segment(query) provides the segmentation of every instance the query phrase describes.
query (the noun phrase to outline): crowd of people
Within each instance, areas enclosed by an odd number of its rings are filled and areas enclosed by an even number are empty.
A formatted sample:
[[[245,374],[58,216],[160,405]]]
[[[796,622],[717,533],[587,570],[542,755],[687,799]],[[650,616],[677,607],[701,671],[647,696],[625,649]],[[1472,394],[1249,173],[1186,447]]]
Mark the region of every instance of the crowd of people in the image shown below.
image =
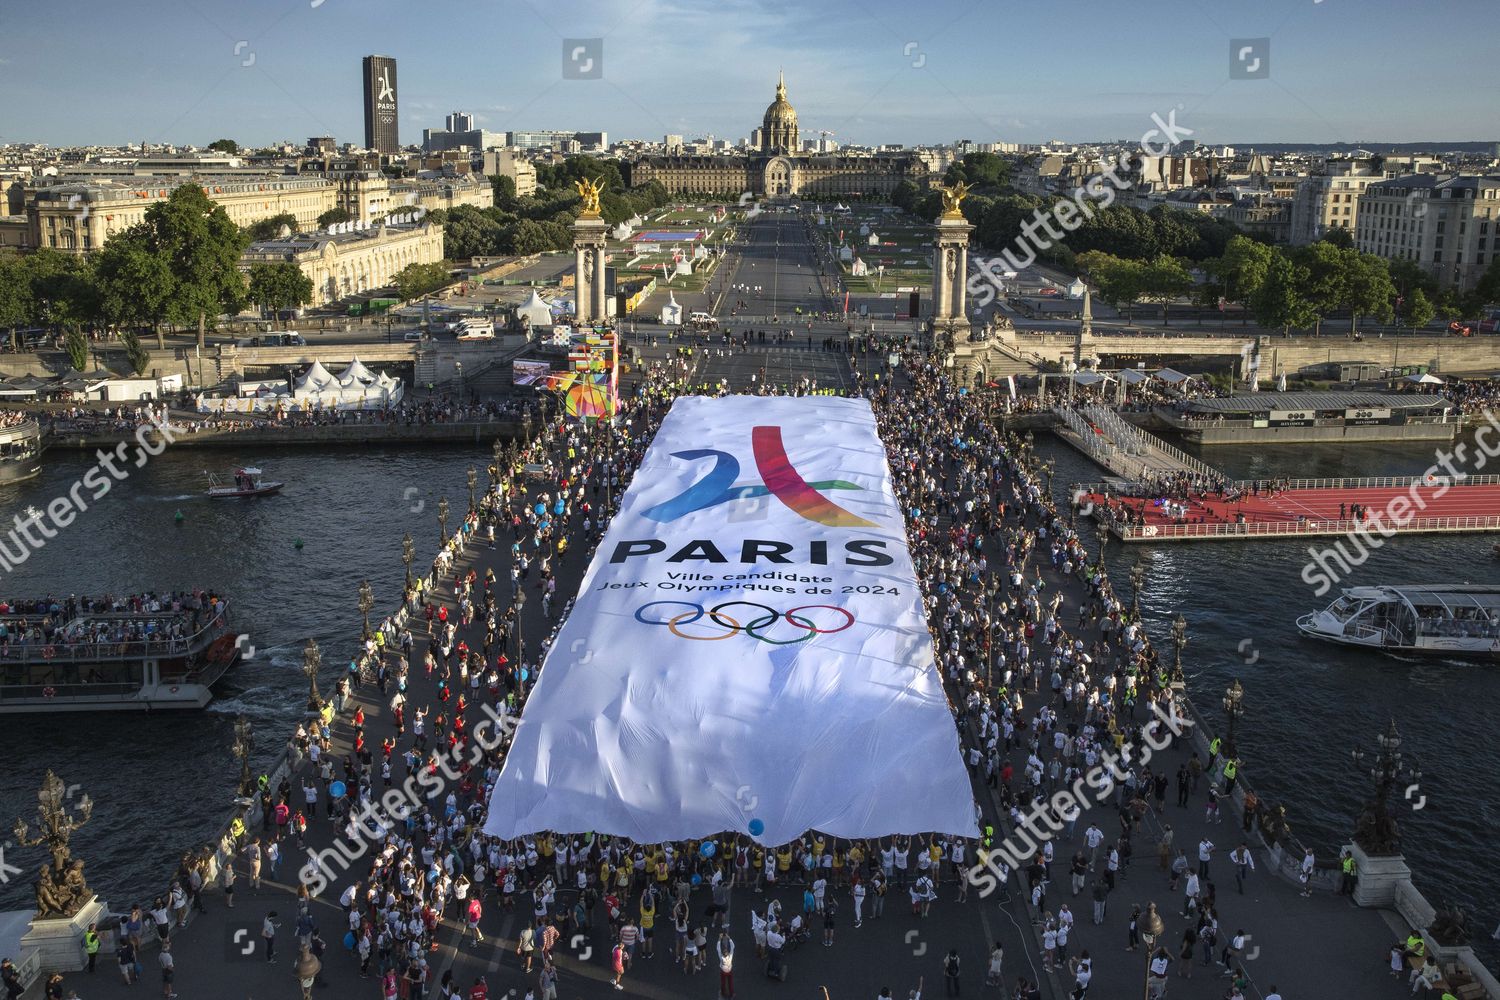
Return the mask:
[[[1134,857],[1153,852],[1161,859],[1158,893],[1181,893],[1189,924],[1180,947],[1155,949],[1150,965],[1190,976],[1199,952],[1216,960],[1236,984],[1244,979],[1233,932],[1219,920],[1224,897],[1209,874],[1214,844],[1197,844],[1195,869],[1172,837],[1165,798],[1175,773],[1160,760],[1131,767],[1101,803],[1118,821],[1081,824],[1080,815],[1054,817],[1067,832],[1038,845],[1016,869],[994,860],[999,844],[1107,754],[1141,742],[1158,708],[1174,716],[1172,676],[1046,489],[1026,443],[995,428],[982,404],[921,355],[907,353],[880,378],[854,375],[855,392],[872,398],[929,616],[937,663],[948,689],[975,790],[980,839],[942,834],[846,841],[811,831],[787,845],[761,845],[740,831],[695,841],[648,844],[605,835],[492,838],[482,834],[487,806],[509,742],[481,738],[488,722],[520,715],[562,617],[558,573],[584,566],[675,395],[695,388],[690,355],[651,364],[616,427],[544,426],[495,470],[494,482],[438,557],[432,579],[418,579],[399,614],[380,624],[295,743],[294,766],[276,786],[261,778],[257,830],[238,819],[236,862],[222,867],[218,886],[231,901],[238,881],[297,877],[297,943],[311,950],[322,941],[311,899],[336,895],[343,913],[329,937],[342,939],[359,974],[378,981],[384,1000],[487,999],[488,984],[435,971],[430,958],[444,920],[461,929],[461,940],[483,942],[503,913],[518,925],[517,961],[541,1000],[557,997],[560,951],[579,934],[608,933],[611,982],[619,989],[637,963],[669,957],[684,976],[717,965],[721,997],[734,997],[735,932],[748,927],[764,973],[781,976],[788,952],[813,942],[835,949],[842,930],[901,915],[900,927],[970,900],[970,866],[990,859],[1025,896],[1042,942],[1041,961],[1008,959],[999,942],[967,960],[1010,999],[1035,1000],[1049,969],[1080,999],[1088,994],[1097,959],[1072,944],[1075,915],[1051,883],[1067,872],[1075,895],[1088,888],[1094,924],[1117,915],[1124,946],[1140,947],[1141,905],[1119,902]],[[1240,761],[1216,750],[1207,760],[1183,750],[1175,774],[1178,809],[1199,805],[1214,818],[1236,781]],[[947,990],[959,992],[961,957],[956,949],[941,960]],[[177,884],[194,899],[205,872],[192,863],[178,873]],[[524,634],[528,596],[550,631],[538,640]],[[828,393],[807,378],[782,390],[760,382],[754,392]],[[482,573],[468,554],[487,545],[497,552]],[[1167,975],[1152,972],[1153,996],[1163,995]],[[736,893],[754,900],[737,920]],[[888,917],[883,904],[893,892],[901,901]]]
[[[224,597],[209,590],[156,593],[152,592],[120,597],[106,595],[96,598],[76,596],[0,600],[0,651],[15,646],[36,645],[63,649],[90,644],[115,645],[128,642],[161,643],[192,636],[224,609]]]

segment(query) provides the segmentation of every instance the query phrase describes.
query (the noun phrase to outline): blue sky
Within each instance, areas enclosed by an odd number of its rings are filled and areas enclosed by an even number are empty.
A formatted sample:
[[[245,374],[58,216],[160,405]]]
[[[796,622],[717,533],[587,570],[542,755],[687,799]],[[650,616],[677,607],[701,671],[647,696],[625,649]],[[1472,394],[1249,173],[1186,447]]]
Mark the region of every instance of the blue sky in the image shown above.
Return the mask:
[[[205,143],[225,135],[250,144],[331,133],[341,141],[362,141],[360,57],[374,52],[397,57],[401,139],[410,143],[454,109],[472,112],[484,128],[606,130],[613,139],[679,133],[740,139],[758,124],[782,68],[806,139],[826,128],[837,141],[871,143],[1136,139],[1170,109],[1204,143],[1500,140],[1500,107],[1482,66],[1500,38],[1492,0],[1438,0],[1418,6],[1396,0],[1050,0],[1040,3],[1010,0],[489,0],[57,0],[42,4],[0,0],[0,141]],[[563,80],[563,38],[603,38],[603,79]],[[1270,38],[1268,79],[1231,79],[1231,39]]]

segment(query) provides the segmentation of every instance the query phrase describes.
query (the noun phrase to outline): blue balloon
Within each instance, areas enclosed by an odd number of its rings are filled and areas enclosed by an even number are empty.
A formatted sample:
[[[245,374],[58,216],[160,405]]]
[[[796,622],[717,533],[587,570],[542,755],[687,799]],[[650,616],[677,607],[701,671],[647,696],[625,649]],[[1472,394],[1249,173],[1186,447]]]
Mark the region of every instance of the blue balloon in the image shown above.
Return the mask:
[[[523,684],[528,680],[529,676],[529,672],[526,668],[522,668],[519,673],[520,679]]]
[[[711,841],[704,841],[700,848],[700,852],[704,858],[712,858],[716,852],[716,844]]]
[[[329,789],[330,794],[333,798],[338,799],[345,796],[347,789],[345,784],[341,781],[335,780],[330,784]]]
[[[695,873],[691,877],[691,884],[695,886],[700,885],[702,880],[701,876]]]
[[[764,831],[765,825],[761,819],[754,818],[749,821],[748,827],[749,833],[753,836],[760,836]]]

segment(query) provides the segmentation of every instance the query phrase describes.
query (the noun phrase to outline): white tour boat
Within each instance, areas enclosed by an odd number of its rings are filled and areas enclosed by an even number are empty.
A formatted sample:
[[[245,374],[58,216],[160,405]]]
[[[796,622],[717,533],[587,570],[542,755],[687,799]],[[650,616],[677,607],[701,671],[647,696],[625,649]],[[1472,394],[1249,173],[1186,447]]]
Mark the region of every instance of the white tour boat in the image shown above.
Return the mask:
[[[1442,585],[1348,587],[1327,609],[1298,618],[1297,627],[1306,636],[1342,644],[1398,653],[1500,658],[1500,586]]]

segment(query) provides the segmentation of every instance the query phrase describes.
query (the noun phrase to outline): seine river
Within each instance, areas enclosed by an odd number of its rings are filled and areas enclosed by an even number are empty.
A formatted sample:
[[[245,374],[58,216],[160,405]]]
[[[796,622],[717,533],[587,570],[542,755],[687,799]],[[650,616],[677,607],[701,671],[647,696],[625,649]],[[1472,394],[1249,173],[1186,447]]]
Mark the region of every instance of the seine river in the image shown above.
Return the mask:
[[[279,755],[305,697],[300,649],[308,636],[319,638],[329,678],[346,662],[359,628],[355,588],[368,577],[382,611],[399,599],[401,536],[409,530],[418,544],[418,566],[430,559],[437,543],[436,500],[446,493],[456,519],[466,505],[465,470],[473,463],[483,473],[488,451],[471,449],[169,451],[135,474],[0,584],[0,593],[24,595],[113,592],[196,586],[221,588],[230,595],[233,618],[257,652],[233,672],[206,713],[6,718],[3,732],[8,766],[0,770],[0,827],[8,831],[16,815],[32,816],[35,790],[49,766],[94,797],[94,819],[73,838],[93,886],[116,910],[158,891],[180,852],[210,837],[225,814],[238,768],[229,751],[235,714],[244,712],[258,731],[255,765],[264,769]],[[1394,715],[1423,777],[1401,815],[1408,859],[1430,901],[1466,906],[1482,950],[1492,953],[1488,932],[1499,918],[1500,876],[1486,833],[1500,824],[1500,772],[1481,756],[1493,733],[1489,708],[1500,703],[1500,679],[1493,667],[1453,661],[1412,663],[1302,640],[1294,617],[1327,604],[1300,578],[1309,540],[1112,546],[1107,560],[1121,594],[1129,595],[1128,568],[1139,558],[1148,566],[1142,606],[1155,635],[1166,645],[1167,624],[1179,609],[1190,623],[1185,659],[1195,700],[1207,716],[1222,721],[1221,692],[1236,677],[1245,685],[1247,709],[1238,734],[1247,777],[1266,800],[1285,801],[1294,831],[1328,858],[1347,837],[1370,783],[1350,758],[1356,745],[1373,751],[1375,737]],[[1237,477],[1419,474],[1433,461],[1431,446],[1380,445],[1210,450],[1202,457]],[[1390,541],[1352,575],[1351,583],[1500,583],[1500,563],[1491,556],[1492,536],[1411,536]],[[280,497],[248,502],[202,500],[203,470],[236,462],[255,464],[289,485]],[[2,520],[64,492],[93,461],[80,453],[51,452],[39,480],[0,490]],[[10,846],[4,859],[27,870],[0,887],[0,910],[29,907],[30,880],[43,854]],[[1037,448],[1057,461],[1055,489],[1099,475],[1091,463],[1048,435]]]

